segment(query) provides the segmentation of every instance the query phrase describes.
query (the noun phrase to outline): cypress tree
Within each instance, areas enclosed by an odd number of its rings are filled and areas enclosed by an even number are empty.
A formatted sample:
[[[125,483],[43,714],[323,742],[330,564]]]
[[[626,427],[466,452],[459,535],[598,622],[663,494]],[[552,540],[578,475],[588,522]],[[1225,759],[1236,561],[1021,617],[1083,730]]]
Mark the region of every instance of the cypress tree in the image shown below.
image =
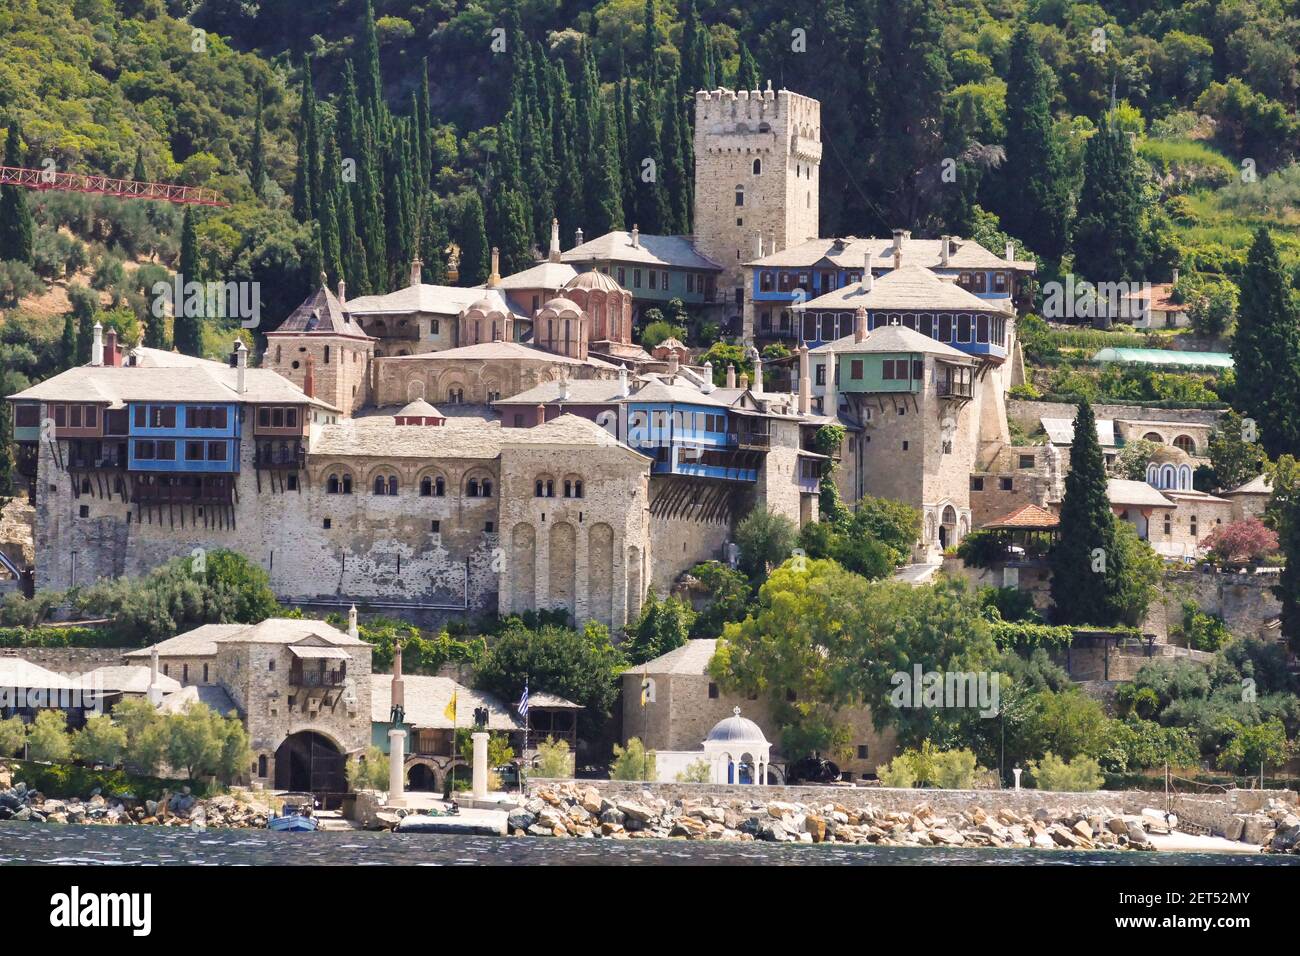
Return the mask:
[[[1300,653],[1300,494],[1293,494],[1285,505],[1285,520],[1280,528],[1281,548],[1285,561],[1276,590],[1281,602],[1281,631],[1293,653]]]
[[[663,227],[665,232],[672,234],[687,234],[690,218],[689,205],[690,201],[689,178],[682,150],[683,138],[681,128],[682,115],[677,75],[674,71],[667,79],[660,135],[660,151],[663,158],[663,184],[668,205],[668,215]]]
[[[1113,605],[1119,557],[1115,545],[1115,518],[1107,495],[1107,478],[1093,410],[1087,400],[1081,400],[1074,422],[1074,434],[1070,452],[1071,469],[1065,480],[1065,492],[1060,514],[1059,535],[1050,559],[1052,573],[1051,592],[1055,608],[1053,619],[1057,624],[1113,624]]]
[[[432,175],[432,135],[430,109],[430,92],[428,78],[428,58],[424,57],[421,61],[420,83],[417,89],[416,106],[416,119],[418,126],[417,138],[418,146],[416,174],[419,188],[422,193],[428,190]]]
[[[641,232],[649,234],[663,233],[672,215],[667,194],[670,188],[664,158],[661,153],[654,118],[653,92],[647,90],[640,103],[634,135],[635,193],[633,222],[637,223]],[[644,163],[647,159],[654,161],[651,168]],[[652,180],[647,169],[652,169],[655,174]]]
[[[7,185],[0,188],[0,259],[31,263],[33,254],[33,222],[23,189],[17,186]],[[4,154],[4,164],[13,167],[23,166],[21,136],[17,118],[10,121],[7,133]]]
[[[132,177],[134,181],[141,182],[147,181],[147,175],[143,158],[143,146],[138,144],[134,163]]]
[[[313,194],[313,188],[319,184],[319,144],[314,91],[311,74],[311,56],[304,56],[299,115],[298,152],[293,197],[293,215],[299,222],[306,222],[315,216],[319,197]]]
[[[655,5],[654,0],[645,0],[643,15],[643,44],[642,57],[643,75],[646,82],[647,89],[654,90],[658,88],[659,75],[658,68],[658,32],[655,21]]]
[[[348,184],[340,183],[337,191],[336,213],[340,226],[340,255],[342,260],[343,274],[347,284],[349,296],[366,295],[372,291],[369,279],[365,247],[355,230],[355,216],[352,203],[352,191]]]
[[[446,249],[450,241],[443,208],[432,193],[427,193],[424,197],[420,238],[420,255],[424,262],[423,270],[426,282],[441,285],[447,282],[446,261]]]
[[[1238,324],[1232,347],[1236,377],[1234,405],[1256,421],[1261,443],[1269,456],[1275,459],[1284,453],[1300,457],[1300,316],[1271,234],[1264,226],[1256,232],[1239,285]]]
[[[621,193],[621,179],[616,121],[607,102],[601,98],[599,102],[599,121],[596,133],[597,137],[586,182],[586,228],[589,232],[587,238],[595,238],[615,229],[621,229],[624,223]]]
[[[380,186],[382,169],[376,153],[376,140],[381,133],[367,121],[363,121],[361,129],[361,150],[357,163],[360,208],[357,213],[358,235],[367,251],[367,269],[372,294],[384,291],[388,280],[388,259],[385,234],[384,199]]]
[[[463,286],[479,286],[487,280],[490,268],[490,252],[485,225],[484,208],[478,193],[471,193],[466,196],[462,206],[455,240],[460,248],[459,283]]]
[[[1142,217],[1142,192],[1134,155],[1127,134],[1112,127],[1109,120],[1087,141],[1083,159],[1084,175],[1073,231],[1074,270],[1092,282],[1128,280],[1141,276],[1145,268]]]
[[[6,497],[12,495],[14,490],[14,469],[12,404],[6,401],[0,404],[0,497]]]
[[[370,122],[377,123],[383,111],[383,96],[378,43],[373,4],[367,0],[362,30],[362,38],[360,54],[361,61],[358,73],[359,97],[362,108],[367,112]]]
[[[250,180],[253,191],[256,196],[261,198],[264,190],[266,177],[263,153],[263,140],[264,132],[263,125],[264,89],[259,82],[256,93],[255,121],[250,160]]]
[[[693,92],[703,88],[703,71],[704,67],[701,42],[702,26],[698,16],[695,0],[689,0],[683,27],[681,48],[682,74],[687,89]]]
[[[194,310],[187,308],[184,297],[174,304],[174,347],[185,355],[202,356],[203,308],[198,309],[198,314],[193,314]],[[178,271],[184,283],[202,282],[200,261],[194,220],[193,207],[187,206],[183,217],[180,256]]]
[[[1063,148],[1055,133],[1050,107],[1052,74],[1042,60],[1025,22],[1021,20],[1012,36],[1006,100],[1006,159],[1004,167],[1002,226],[1007,232],[1024,240],[1030,248],[1052,262],[1059,262],[1068,245],[1069,188]]]
[[[742,42],[740,50],[739,60],[735,84],[735,88],[739,90],[752,90],[758,88],[759,81],[756,66],[747,45]]]
[[[318,221],[320,226],[323,269],[334,282],[344,276],[338,220],[332,191],[325,190],[321,215]]]
[[[64,326],[60,343],[60,362],[63,369],[71,368],[77,364],[77,331],[72,311],[65,314]],[[156,319],[150,323],[151,330],[155,322],[161,325],[162,319]]]
[[[621,185],[624,222],[632,222],[636,219],[637,182],[641,168],[639,158],[635,155],[633,142],[635,126],[635,116],[632,104],[633,100],[630,80],[624,80],[615,89],[619,97],[616,108],[618,112]]]

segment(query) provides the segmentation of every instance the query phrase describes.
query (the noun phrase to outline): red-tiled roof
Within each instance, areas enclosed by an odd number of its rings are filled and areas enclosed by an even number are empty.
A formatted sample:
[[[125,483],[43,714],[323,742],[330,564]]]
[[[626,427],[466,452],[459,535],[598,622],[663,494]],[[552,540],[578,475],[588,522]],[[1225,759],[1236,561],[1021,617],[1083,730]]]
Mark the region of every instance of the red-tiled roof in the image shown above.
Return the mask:
[[[1021,506],[999,519],[985,524],[983,529],[990,530],[1049,530],[1059,526],[1059,516],[1032,503]]]

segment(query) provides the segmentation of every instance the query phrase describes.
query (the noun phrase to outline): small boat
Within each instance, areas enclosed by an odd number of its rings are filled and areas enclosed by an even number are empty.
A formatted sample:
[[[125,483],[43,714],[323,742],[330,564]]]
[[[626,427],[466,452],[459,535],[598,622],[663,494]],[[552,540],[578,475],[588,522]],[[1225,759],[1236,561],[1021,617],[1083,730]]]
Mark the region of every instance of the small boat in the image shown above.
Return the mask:
[[[312,814],[312,808],[309,804],[295,805],[287,803],[283,805],[280,813],[269,818],[267,825],[269,830],[281,832],[310,832],[318,829],[318,822]]]

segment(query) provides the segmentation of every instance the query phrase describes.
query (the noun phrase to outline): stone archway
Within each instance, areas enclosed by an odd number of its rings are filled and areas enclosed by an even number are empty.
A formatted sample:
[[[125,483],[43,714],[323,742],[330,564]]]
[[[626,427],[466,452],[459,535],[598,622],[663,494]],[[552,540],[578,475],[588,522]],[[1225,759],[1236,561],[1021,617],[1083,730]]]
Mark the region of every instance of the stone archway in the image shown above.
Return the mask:
[[[411,791],[428,792],[438,792],[442,790],[436,770],[424,763],[417,763],[409,767],[407,774],[407,789]]]
[[[332,740],[318,732],[305,730],[288,735],[277,749],[275,757],[275,789],[287,791],[344,793],[349,789],[346,779],[346,756]]]
[[[950,504],[942,509],[939,531],[939,540],[940,548],[945,550],[956,543],[957,535],[957,512]]]

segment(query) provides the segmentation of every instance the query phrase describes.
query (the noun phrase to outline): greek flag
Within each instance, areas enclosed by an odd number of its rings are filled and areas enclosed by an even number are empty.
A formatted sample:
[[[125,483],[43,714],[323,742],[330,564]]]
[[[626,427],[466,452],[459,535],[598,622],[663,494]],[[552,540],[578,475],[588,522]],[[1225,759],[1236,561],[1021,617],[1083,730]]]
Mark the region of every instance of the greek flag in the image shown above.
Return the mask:
[[[525,683],[521,696],[516,706],[517,711],[520,717],[526,720],[528,715],[529,707],[529,695],[527,683]]]

